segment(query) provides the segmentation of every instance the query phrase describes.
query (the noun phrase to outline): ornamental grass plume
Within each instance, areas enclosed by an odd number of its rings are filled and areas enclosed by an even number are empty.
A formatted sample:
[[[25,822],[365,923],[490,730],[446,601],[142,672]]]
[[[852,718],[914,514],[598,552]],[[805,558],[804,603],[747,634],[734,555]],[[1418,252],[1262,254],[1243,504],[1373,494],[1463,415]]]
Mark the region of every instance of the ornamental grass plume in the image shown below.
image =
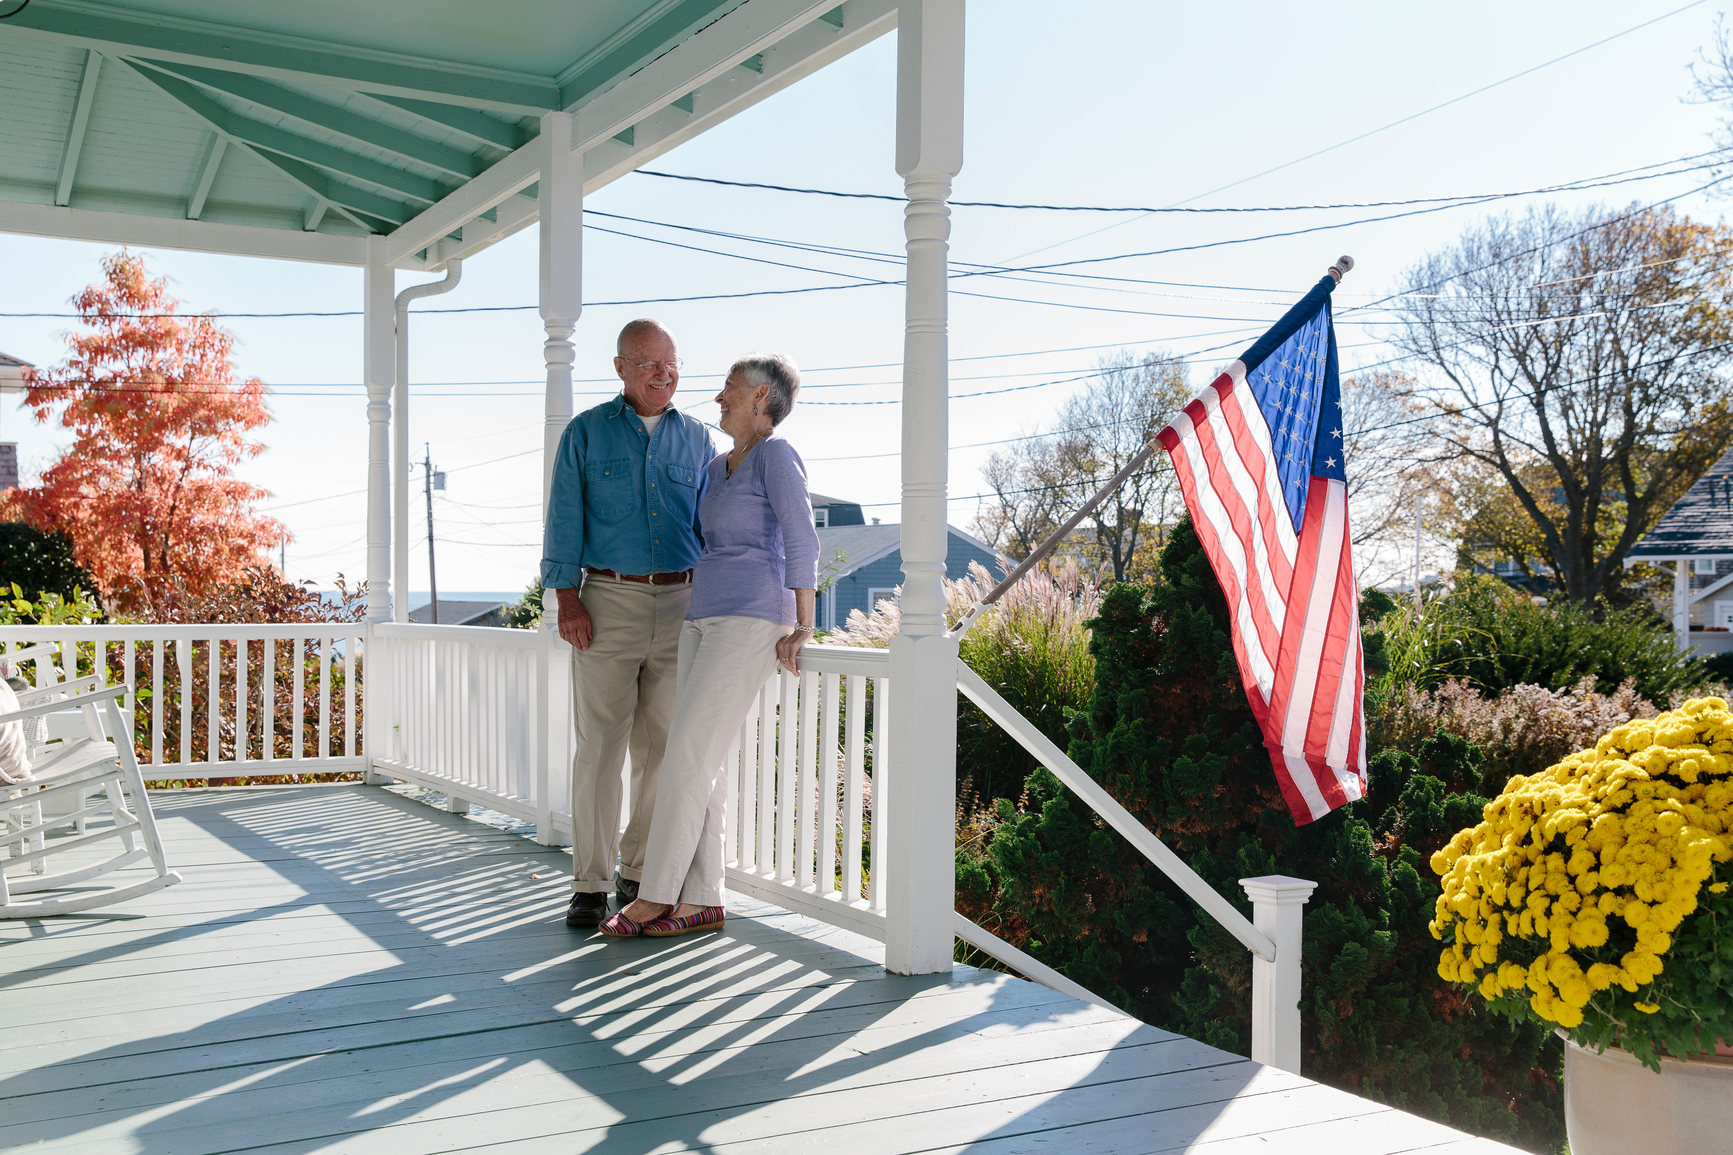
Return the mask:
[[[1714,1049],[1718,1040],[1733,1039],[1733,740],[1733,716],[1721,698],[1698,698],[1657,717],[1630,721],[1540,774],[1515,777],[1485,809],[1481,824],[1461,831],[1430,860],[1443,885],[1429,929],[1446,944],[1437,970],[1445,980],[1476,987],[1494,1009],[1558,1025],[1582,1047],[1623,1046],[1656,1071],[1662,1052],[1680,1058]]]

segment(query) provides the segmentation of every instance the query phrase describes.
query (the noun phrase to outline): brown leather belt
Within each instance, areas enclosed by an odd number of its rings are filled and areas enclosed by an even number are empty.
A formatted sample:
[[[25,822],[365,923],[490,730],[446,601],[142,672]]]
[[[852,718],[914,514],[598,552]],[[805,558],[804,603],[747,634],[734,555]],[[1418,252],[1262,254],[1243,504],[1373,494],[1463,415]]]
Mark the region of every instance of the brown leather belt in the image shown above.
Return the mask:
[[[592,575],[611,578],[621,581],[659,585],[672,585],[689,583],[692,579],[693,569],[676,572],[668,572],[643,575],[620,574],[605,568],[586,567],[586,572]]]

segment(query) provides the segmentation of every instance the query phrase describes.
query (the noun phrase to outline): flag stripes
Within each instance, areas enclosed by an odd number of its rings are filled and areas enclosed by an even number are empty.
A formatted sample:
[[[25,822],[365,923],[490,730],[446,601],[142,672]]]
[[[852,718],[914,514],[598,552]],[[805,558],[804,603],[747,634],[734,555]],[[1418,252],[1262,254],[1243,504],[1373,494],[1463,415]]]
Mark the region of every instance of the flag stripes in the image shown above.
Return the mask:
[[[1196,532],[1227,599],[1233,647],[1251,708],[1264,736],[1284,798],[1298,823],[1310,822],[1363,795],[1366,780],[1362,709],[1364,675],[1345,481],[1340,455],[1340,412],[1333,342],[1328,325],[1328,288],[1322,284],[1252,349],[1256,362],[1237,361],[1187,405],[1157,437],[1170,456]],[[1282,461],[1309,463],[1287,467],[1293,499],[1283,489]],[[1261,365],[1258,390],[1248,378]]]

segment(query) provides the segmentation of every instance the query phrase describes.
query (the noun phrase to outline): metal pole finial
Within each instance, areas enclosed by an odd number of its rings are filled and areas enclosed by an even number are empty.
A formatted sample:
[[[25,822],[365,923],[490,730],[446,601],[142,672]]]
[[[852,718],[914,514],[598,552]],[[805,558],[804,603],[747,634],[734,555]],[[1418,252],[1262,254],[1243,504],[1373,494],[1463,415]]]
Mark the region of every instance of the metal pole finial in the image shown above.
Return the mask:
[[[1343,255],[1326,271],[1339,285],[1344,276],[1355,267],[1355,261],[1350,255]]]

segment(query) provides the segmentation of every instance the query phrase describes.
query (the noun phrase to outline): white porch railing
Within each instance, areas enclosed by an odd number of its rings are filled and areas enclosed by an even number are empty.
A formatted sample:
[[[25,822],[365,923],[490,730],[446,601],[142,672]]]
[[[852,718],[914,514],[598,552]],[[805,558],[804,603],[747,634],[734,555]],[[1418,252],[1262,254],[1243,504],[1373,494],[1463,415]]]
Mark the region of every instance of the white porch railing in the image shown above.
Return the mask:
[[[0,626],[0,656],[43,642],[60,647],[57,658],[21,662],[19,675],[36,687],[82,675],[96,675],[104,686],[125,683],[134,688],[128,702],[137,756],[146,780],[157,781],[360,771],[366,767],[359,736],[362,625],[319,623],[278,625]]]
[[[0,655],[45,641],[62,647],[58,663],[26,662],[21,672],[34,684],[87,674],[132,685],[135,748],[148,781],[361,771],[375,781],[394,778],[441,790],[453,811],[479,804],[536,823],[538,841],[553,845],[570,839],[569,768],[573,745],[569,648],[553,632],[386,623],[367,625],[0,627]],[[730,887],[882,941],[888,939],[886,830],[895,821],[895,765],[887,749],[890,654],[884,650],[814,645],[804,649],[798,678],[779,669],[766,683],[727,758],[726,864]],[[1283,878],[1243,880],[1255,917],[1249,921],[966,666],[959,663],[956,686],[1253,953],[1253,1058],[1291,1070],[1299,1067],[1300,912],[1313,883]],[[1105,1006],[1102,1000],[958,915],[955,934],[1049,986]]]

